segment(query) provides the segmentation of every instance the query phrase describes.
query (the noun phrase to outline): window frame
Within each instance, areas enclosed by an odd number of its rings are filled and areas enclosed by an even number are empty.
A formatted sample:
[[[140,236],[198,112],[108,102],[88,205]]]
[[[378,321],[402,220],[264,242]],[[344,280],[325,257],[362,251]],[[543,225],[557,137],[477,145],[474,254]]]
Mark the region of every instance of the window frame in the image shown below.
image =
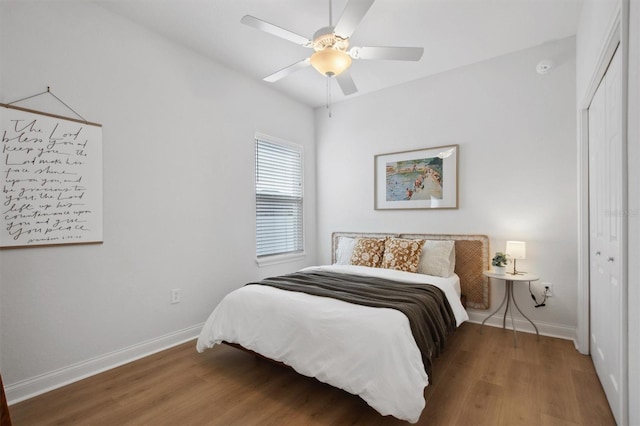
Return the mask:
[[[304,173],[304,147],[300,144],[295,143],[279,138],[262,133],[256,132],[254,136],[254,200],[255,236],[254,240],[255,246],[255,255],[256,263],[260,266],[264,266],[300,260],[306,256],[305,214]],[[282,253],[265,254],[258,256],[257,252],[258,246],[258,204],[257,169],[258,154],[257,150],[258,142],[267,143],[284,147],[298,152],[300,156],[300,174],[301,226],[301,250]]]

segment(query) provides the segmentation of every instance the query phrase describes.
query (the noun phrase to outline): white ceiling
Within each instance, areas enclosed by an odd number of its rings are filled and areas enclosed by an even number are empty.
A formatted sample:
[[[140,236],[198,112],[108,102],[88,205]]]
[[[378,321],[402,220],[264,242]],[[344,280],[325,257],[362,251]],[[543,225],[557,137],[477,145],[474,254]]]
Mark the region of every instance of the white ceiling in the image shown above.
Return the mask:
[[[376,0],[350,39],[351,46],[424,46],[424,54],[420,62],[354,60],[350,72],[358,88],[357,96],[466,65],[574,35],[576,31],[581,0]],[[258,81],[272,73],[309,56],[313,51],[239,23],[243,15],[249,14],[311,39],[314,31],[329,24],[329,0],[94,0],[98,4]],[[326,78],[309,66],[275,83],[262,83],[313,107],[324,105],[327,99]],[[335,24],[348,0],[333,0],[333,20]],[[332,103],[345,99],[336,83],[331,81]]]

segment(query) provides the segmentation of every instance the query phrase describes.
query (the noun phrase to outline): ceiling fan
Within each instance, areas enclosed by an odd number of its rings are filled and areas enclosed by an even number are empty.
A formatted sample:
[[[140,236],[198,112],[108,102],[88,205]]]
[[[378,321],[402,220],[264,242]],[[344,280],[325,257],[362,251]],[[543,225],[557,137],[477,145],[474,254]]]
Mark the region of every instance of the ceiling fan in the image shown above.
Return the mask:
[[[329,26],[321,28],[315,32],[312,40],[247,14],[241,19],[241,23],[255,28],[305,47],[316,50],[311,56],[282,69],[264,78],[268,82],[274,82],[294,72],[312,65],[319,72],[328,77],[335,77],[343,93],[349,95],[357,92],[357,88],[348,70],[353,59],[376,60],[393,60],[418,61],[422,57],[424,49],[420,47],[349,47],[349,39],[375,0],[349,0],[335,26],[331,22],[331,0],[329,4]]]

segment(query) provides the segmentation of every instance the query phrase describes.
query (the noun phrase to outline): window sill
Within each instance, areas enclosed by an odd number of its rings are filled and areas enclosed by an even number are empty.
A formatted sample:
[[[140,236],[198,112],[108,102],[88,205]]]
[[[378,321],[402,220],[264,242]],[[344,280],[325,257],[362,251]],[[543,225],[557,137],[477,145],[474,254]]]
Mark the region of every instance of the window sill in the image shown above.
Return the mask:
[[[305,251],[300,253],[286,254],[280,255],[266,256],[261,258],[257,258],[256,261],[259,267],[268,266],[272,265],[285,263],[292,262],[304,259],[306,255]]]

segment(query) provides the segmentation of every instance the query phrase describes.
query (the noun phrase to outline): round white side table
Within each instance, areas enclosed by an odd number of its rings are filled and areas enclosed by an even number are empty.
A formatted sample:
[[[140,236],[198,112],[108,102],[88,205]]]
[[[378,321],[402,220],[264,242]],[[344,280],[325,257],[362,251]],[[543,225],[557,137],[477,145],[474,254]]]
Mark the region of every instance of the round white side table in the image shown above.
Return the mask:
[[[520,309],[514,297],[513,288],[514,282],[531,282],[539,280],[539,277],[535,275],[527,273],[522,273],[514,275],[509,273],[499,274],[489,271],[484,271],[483,274],[492,279],[502,280],[505,281],[505,295],[499,307],[486,318],[482,322],[481,328],[486,321],[494,315],[506,304],[506,306],[503,317],[503,329],[506,328],[506,318],[507,312],[509,312],[512,324],[514,335],[514,344],[517,348],[517,332],[516,327],[510,307],[510,302],[512,301],[516,308],[525,319],[530,322],[536,331],[537,337],[539,339],[539,332],[536,326]]]

